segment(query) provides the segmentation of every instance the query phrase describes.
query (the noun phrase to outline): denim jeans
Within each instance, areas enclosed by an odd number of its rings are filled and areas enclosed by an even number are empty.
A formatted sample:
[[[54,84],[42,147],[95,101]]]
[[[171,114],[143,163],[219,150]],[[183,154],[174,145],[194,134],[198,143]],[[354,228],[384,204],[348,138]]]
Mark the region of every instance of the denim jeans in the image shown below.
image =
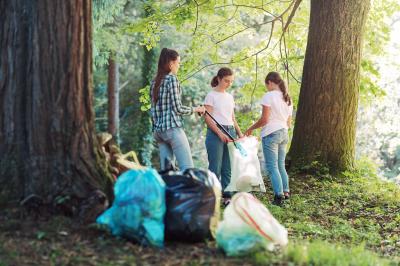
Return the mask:
[[[178,163],[179,169],[183,171],[188,168],[192,168],[194,167],[189,144],[187,137],[185,133],[181,127],[175,127],[177,128],[172,128],[165,131],[154,131],[154,137],[158,145],[160,153],[161,170],[165,170],[166,164],[166,160],[170,160],[172,162],[174,159],[174,155],[176,158]]]
[[[218,136],[210,129],[208,128],[205,142],[208,156],[209,170],[215,174],[221,182],[222,188],[222,192],[229,185],[231,177],[231,167],[230,163],[228,147],[226,143],[222,142]],[[224,126],[225,129],[230,133],[232,137],[236,138],[236,132],[233,126]],[[230,197],[231,193],[229,192],[222,193],[224,197]]]
[[[275,195],[283,195],[283,192],[289,192],[289,181],[285,166],[286,147],[288,142],[288,134],[287,129],[280,129],[262,138],[262,142],[263,150],[265,161],[266,169],[271,180],[272,185],[273,189]]]

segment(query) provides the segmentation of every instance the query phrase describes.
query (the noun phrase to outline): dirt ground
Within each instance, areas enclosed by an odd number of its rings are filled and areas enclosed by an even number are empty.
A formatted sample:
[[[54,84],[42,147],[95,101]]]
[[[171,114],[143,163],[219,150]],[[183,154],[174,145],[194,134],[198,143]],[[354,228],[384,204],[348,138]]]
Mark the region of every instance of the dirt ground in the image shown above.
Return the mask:
[[[21,213],[16,210],[2,210],[0,214],[0,266],[11,265],[19,266],[24,265],[172,265],[252,265],[251,260],[227,258],[216,246],[215,240],[202,243],[189,243],[167,242],[163,249],[144,247],[124,239],[117,238],[100,229],[94,224],[83,226],[77,221],[61,216],[46,218],[21,217]]]

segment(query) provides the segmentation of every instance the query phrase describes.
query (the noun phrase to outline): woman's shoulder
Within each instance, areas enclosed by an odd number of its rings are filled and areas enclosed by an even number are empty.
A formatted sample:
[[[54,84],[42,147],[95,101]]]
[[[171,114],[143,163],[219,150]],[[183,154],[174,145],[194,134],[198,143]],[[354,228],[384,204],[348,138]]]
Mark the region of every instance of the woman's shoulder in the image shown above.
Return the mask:
[[[233,98],[232,94],[231,94],[227,92],[220,92],[213,90],[215,89],[210,89],[212,90],[207,93],[207,96],[212,97],[225,98],[225,97],[234,99]]]
[[[271,91],[267,91],[264,95],[264,97],[275,97],[283,95],[281,94],[283,93],[279,90],[273,90]]]
[[[213,88],[207,93],[207,96],[214,96],[218,95],[218,91],[217,93]]]
[[[205,98],[206,99],[213,99],[217,96],[216,95],[214,90],[209,91],[206,95]]]
[[[232,94],[226,91],[222,92],[218,91],[213,88],[212,88],[209,93],[210,94],[212,94],[224,96],[230,96],[228,97],[232,96],[233,98]]]
[[[164,78],[166,79],[173,80],[177,80],[178,79],[176,75],[171,73],[167,74],[166,74]]]
[[[264,93],[262,97],[263,98],[271,97],[271,91],[268,91]]]
[[[172,86],[176,87],[175,86],[179,85],[179,81],[176,75],[172,74],[167,74],[166,76],[165,74],[164,80],[165,84],[168,84],[168,86],[172,85]],[[174,84],[176,85],[173,85]]]

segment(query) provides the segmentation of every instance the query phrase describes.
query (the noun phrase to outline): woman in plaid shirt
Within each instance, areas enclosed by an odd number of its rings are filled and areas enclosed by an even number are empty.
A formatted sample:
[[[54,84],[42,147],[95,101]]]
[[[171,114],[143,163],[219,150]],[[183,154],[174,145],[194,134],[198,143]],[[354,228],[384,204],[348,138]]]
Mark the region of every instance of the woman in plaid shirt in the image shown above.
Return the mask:
[[[172,161],[174,156],[176,157],[180,170],[194,167],[188,140],[185,133],[182,128],[182,115],[190,115],[195,112],[202,114],[205,112],[205,108],[200,106],[198,107],[191,107],[183,106],[181,102],[181,91],[179,82],[176,76],[180,65],[180,56],[174,49],[163,48],[159,58],[157,74],[151,85],[150,91],[151,103],[151,113],[154,137],[157,142],[160,152],[160,156],[161,170],[165,170],[168,160]]]

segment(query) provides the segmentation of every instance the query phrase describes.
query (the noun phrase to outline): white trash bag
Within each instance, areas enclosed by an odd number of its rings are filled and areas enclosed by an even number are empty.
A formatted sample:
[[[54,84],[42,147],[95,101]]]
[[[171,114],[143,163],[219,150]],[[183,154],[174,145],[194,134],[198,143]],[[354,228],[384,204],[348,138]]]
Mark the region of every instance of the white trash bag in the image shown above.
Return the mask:
[[[224,191],[229,192],[237,192],[235,191],[246,192],[255,191],[262,192],[266,192],[265,186],[263,180],[261,173],[260,164],[258,156],[258,150],[259,142],[256,137],[246,137],[236,141],[240,144],[247,154],[243,154],[240,150],[236,148],[233,142],[228,143],[229,155],[231,166],[231,180],[229,184]]]
[[[225,209],[223,215],[223,220],[219,223],[216,234],[216,239],[218,247],[222,248],[228,256],[240,256],[258,251],[267,250],[272,251],[276,245],[285,246],[288,244],[288,232],[271,214],[268,210],[260,201],[250,194],[245,192],[241,192],[234,195],[230,203]]]

